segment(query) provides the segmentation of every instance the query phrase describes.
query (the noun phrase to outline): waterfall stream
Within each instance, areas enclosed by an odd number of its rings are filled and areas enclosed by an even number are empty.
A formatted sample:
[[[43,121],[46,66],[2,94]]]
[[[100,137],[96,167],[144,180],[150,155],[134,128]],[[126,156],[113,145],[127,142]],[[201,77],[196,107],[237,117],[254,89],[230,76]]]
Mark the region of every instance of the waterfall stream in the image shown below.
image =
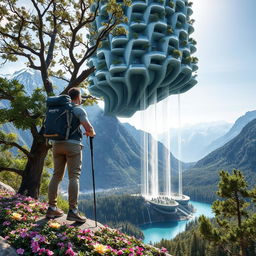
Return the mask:
[[[142,149],[141,162],[141,193],[146,198],[154,198],[163,195],[169,197],[173,197],[172,184],[171,152],[170,137],[170,133],[171,103],[171,97],[167,97],[163,100],[157,103],[157,96],[156,92],[152,97],[153,104],[146,109],[147,104],[145,96],[140,102],[141,106],[140,116],[143,133],[141,140]],[[179,198],[183,192],[182,187],[182,162],[180,161],[181,157],[181,104],[180,95],[178,94],[177,114],[178,132],[178,194]],[[159,129],[163,139],[165,142],[165,147],[159,156],[158,143]],[[161,177],[159,177],[159,165],[158,167],[159,158],[162,159],[163,169],[163,173]],[[164,132],[158,128],[164,128]],[[159,180],[162,180],[162,184],[159,184]]]

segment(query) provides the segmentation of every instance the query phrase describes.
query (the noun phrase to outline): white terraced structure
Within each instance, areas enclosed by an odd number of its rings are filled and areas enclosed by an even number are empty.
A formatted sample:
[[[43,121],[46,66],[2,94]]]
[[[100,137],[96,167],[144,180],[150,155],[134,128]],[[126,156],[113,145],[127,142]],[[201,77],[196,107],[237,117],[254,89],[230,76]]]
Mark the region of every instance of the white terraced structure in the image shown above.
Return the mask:
[[[117,25],[125,28],[127,32],[125,35],[114,36],[110,34],[103,43],[101,48],[98,49],[96,54],[90,60],[89,64],[95,66],[96,70],[89,78],[90,83],[89,90],[93,95],[104,98],[106,114],[128,117],[132,115],[138,110],[145,109],[156,101],[158,102],[172,94],[182,93],[188,90],[197,83],[194,73],[197,69],[197,58],[190,56],[196,51],[195,40],[189,36],[194,30],[192,25],[194,21],[189,17],[192,13],[191,7],[192,3],[185,0],[133,0],[131,6],[125,8],[125,14],[128,18],[128,23]],[[106,10],[106,5],[103,1],[100,5],[100,15],[96,18],[95,27],[99,32],[102,28],[102,24],[108,17]]]

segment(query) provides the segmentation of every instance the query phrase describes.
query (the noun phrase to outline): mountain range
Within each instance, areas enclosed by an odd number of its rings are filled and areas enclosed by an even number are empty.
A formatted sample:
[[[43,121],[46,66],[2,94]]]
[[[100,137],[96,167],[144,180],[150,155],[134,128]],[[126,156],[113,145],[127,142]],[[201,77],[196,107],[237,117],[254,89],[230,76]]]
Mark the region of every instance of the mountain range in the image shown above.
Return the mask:
[[[170,138],[170,148],[172,153],[175,157],[179,158],[184,162],[196,162],[212,151],[208,148],[211,143],[218,138],[226,134],[226,132],[231,128],[232,124],[225,122],[215,122],[211,123],[201,123],[194,125],[190,125],[179,128],[172,128],[169,130]],[[143,131],[137,129],[133,126],[128,123],[124,123],[126,128],[134,137],[137,141],[142,135]],[[168,142],[166,139],[167,132],[158,135],[158,140],[168,147]],[[178,135],[180,131],[181,137],[181,156],[179,156],[178,151]]]
[[[221,170],[231,171],[233,169],[240,169],[244,174],[249,184],[255,186],[256,178],[256,119],[253,119],[243,128],[239,134],[228,142],[223,146],[215,150],[199,161],[188,171],[183,174],[183,182],[185,185],[184,191],[193,197],[193,199],[198,200],[198,199],[207,201],[209,199],[215,199],[214,193],[217,189],[216,186],[219,180],[218,171]]]
[[[103,110],[99,106],[95,105],[86,108],[90,120],[95,128],[97,135],[94,140],[94,160],[95,166],[96,184],[98,189],[106,189],[118,187],[126,187],[137,186],[140,184],[141,154],[142,149],[141,146],[118,119],[114,117],[104,116]],[[1,76],[10,79],[16,79],[24,84],[26,92],[30,95],[35,87],[40,86],[41,82],[39,72],[28,69],[24,69],[16,72],[13,75]],[[83,142],[84,146],[83,153],[83,169],[80,180],[81,190],[84,191],[91,190],[92,181],[91,174],[89,143],[84,138]],[[12,124],[6,124],[1,127],[8,132],[13,132],[17,134],[21,144],[27,145],[31,145],[31,137],[29,132],[16,129]],[[162,180],[163,164],[162,152],[164,151],[164,145],[158,142],[159,164],[160,180]],[[178,165],[178,160],[171,155],[171,160],[174,174],[177,173]],[[62,188],[66,191],[67,183],[67,177],[65,177]],[[187,169],[191,165],[182,164],[183,169]],[[59,86],[63,88],[63,82]],[[6,107],[6,104],[2,104],[2,107]],[[56,80],[56,85],[58,85],[58,80]]]
[[[234,124],[228,132],[222,136],[213,141],[207,146],[206,150],[209,152],[211,152],[218,148],[222,147],[223,145],[238,135],[242,130],[248,123],[256,118],[256,110],[252,111],[249,111],[247,112],[242,116],[237,119]]]
[[[256,111],[250,111],[236,121],[232,127],[226,123],[216,123],[211,126],[210,124],[199,125],[198,127],[190,128],[191,134],[189,134],[189,128],[184,130],[183,135],[186,134],[184,141],[187,141],[187,147],[191,153],[195,150],[201,151],[208,146],[208,152],[204,152],[206,155],[213,147],[219,147],[195,163],[191,164],[182,163],[182,168],[184,171],[183,177],[184,191],[194,199],[209,201],[213,198],[214,193],[218,179],[218,170],[223,169],[230,170],[234,168],[239,168],[244,171],[246,176],[250,176],[252,181],[255,177],[256,157],[255,159],[256,145],[256,120]],[[141,156],[142,146],[140,143],[140,137],[143,133],[130,125],[121,123],[116,117],[105,116],[102,109],[99,106],[95,105],[86,108],[89,118],[94,126],[97,134],[94,140],[94,157],[96,181],[97,189],[108,189],[120,187],[137,187],[140,183]],[[17,79],[23,83],[28,94],[31,94],[33,89],[41,84],[37,71],[27,69],[21,71],[17,71],[13,75],[3,76],[12,79]],[[84,138],[83,161],[83,169],[80,180],[82,192],[91,190],[92,181],[91,174],[89,143]],[[8,132],[12,132],[17,133],[20,143],[27,145],[31,145],[31,137],[29,131],[22,131],[17,129],[10,124],[5,124],[0,128]],[[163,160],[162,153],[165,147],[162,142],[158,142],[159,166],[159,173],[160,181],[163,181]],[[171,153],[171,164],[175,182],[177,181],[178,161]],[[64,85],[62,81],[54,80],[57,86],[59,81],[61,90]],[[65,177],[62,188],[66,190],[67,178]],[[7,107],[6,102],[0,101],[0,107]],[[205,147],[206,141],[210,144]]]

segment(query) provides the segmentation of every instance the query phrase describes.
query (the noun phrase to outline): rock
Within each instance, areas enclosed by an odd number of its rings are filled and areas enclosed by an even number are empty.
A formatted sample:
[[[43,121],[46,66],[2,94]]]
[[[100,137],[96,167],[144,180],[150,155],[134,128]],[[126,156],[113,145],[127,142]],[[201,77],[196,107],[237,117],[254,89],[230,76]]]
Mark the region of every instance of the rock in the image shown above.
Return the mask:
[[[14,249],[7,243],[5,241],[1,236],[0,238],[0,256],[17,256],[18,254],[16,253],[15,249]]]
[[[59,218],[56,218],[53,220],[59,223],[64,225],[65,224],[75,226],[80,228],[81,229],[89,229],[93,231],[95,231],[99,229],[100,227],[104,227],[105,226],[98,222],[97,221],[97,226],[95,225],[95,221],[87,218],[86,222],[84,223],[79,223],[71,221],[66,220],[67,215],[65,213],[63,216]],[[50,219],[49,219],[45,217],[42,217],[35,223],[41,226],[45,225]]]
[[[5,184],[0,181],[0,190],[7,191],[8,192],[15,193],[15,190],[10,186]]]

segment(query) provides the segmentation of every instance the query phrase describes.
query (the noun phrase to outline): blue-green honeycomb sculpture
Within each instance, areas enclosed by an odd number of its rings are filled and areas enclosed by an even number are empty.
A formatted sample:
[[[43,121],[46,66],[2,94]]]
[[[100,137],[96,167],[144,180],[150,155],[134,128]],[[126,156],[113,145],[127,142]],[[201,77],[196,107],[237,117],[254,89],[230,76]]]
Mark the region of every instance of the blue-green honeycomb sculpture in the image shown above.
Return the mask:
[[[117,25],[122,29],[127,31],[127,33],[115,36],[111,33],[103,42],[101,48],[98,49],[96,54],[90,59],[89,65],[95,65],[96,71],[89,77],[89,90],[95,96],[104,98],[106,114],[128,117],[134,114],[137,110],[144,109],[154,102],[155,97],[157,102],[171,95],[185,92],[197,83],[194,72],[197,70],[197,58],[191,55],[196,51],[195,42],[190,36],[194,30],[192,25],[194,20],[190,19],[192,12],[191,3],[186,0],[133,0],[131,6],[125,8],[125,14],[128,19],[128,23]],[[96,28],[100,31],[102,24],[107,17],[106,6],[102,3],[100,7],[100,14],[97,18],[95,24]]]

